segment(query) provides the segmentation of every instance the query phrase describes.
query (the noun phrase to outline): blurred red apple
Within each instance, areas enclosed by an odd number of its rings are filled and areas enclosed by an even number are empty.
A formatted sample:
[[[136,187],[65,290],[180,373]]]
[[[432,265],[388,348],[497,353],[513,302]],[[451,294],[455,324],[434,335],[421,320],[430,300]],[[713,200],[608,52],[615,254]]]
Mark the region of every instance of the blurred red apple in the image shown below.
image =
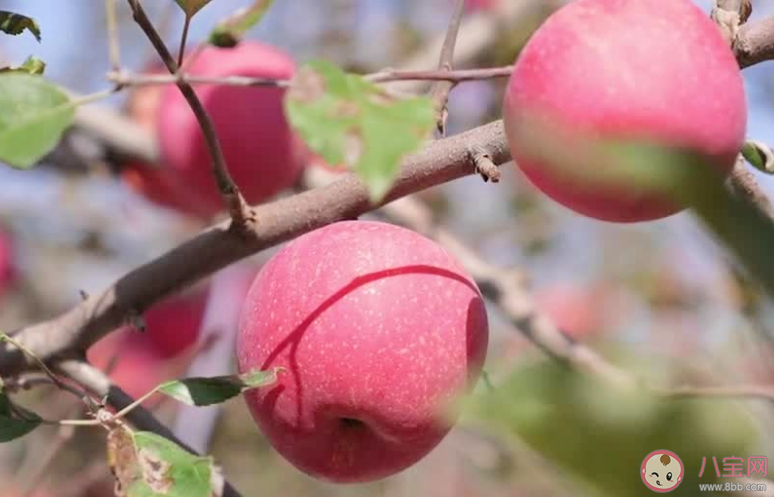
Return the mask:
[[[88,350],[87,357],[92,364],[101,369],[107,368],[115,355],[114,369],[110,373],[111,379],[129,394],[136,397],[148,392],[161,382],[178,377],[185,372],[185,363],[175,359],[185,358],[185,353],[193,350],[193,346],[198,338],[207,295],[198,293],[169,298],[150,308],[144,316],[147,331],[143,332],[125,327],[112,333],[95,344]]]
[[[497,7],[500,0],[465,0],[465,6],[466,10],[470,12],[479,11],[485,11],[492,10]]]
[[[690,0],[578,0],[569,3],[550,16],[531,38],[519,55],[505,96],[503,113],[506,132],[513,158],[531,182],[553,200],[577,212],[593,218],[618,222],[632,222],[658,219],[678,212],[681,207],[672,199],[645,189],[634,181],[614,186],[594,183],[599,170],[579,162],[574,174],[569,174],[568,164],[551,158],[551,149],[536,150],[535,136],[531,135],[536,120],[566,132],[570,138],[612,140],[624,143],[645,141],[668,149],[693,151],[701,156],[719,172],[725,174],[731,170],[745,138],[746,124],[746,107],[743,81],[735,57],[714,23]],[[579,181],[577,173],[588,178],[589,182]]]
[[[337,223],[304,235],[289,243],[263,267],[248,293],[240,319],[237,352],[240,372],[281,366],[287,369],[275,386],[248,392],[245,398],[254,419],[276,450],[302,471],[319,478],[337,482],[362,482],[383,478],[407,468],[429,453],[451,429],[453,416],[447,411],[459,396],[477,380],[485,357],[488,340],[487,316],[482,297],[470,276],[442,247],[412,231],[385,223],[352,221]]]
[[[534,297],[537,310],[548,316],[558,328],[577,340],[582,340],[603,331],[607,321],[605,307],[609,302],[605,301],[601,292],[594,289],[566,283],[549,286],[536,292]]]
[[[156,204],[174,210],[187,213],[192,215],[205,217],[210,214],[211,208],[204,207],[194,192],[190,191],[177,177],[161,165],[157,167],[138,161],[132,161],[123,165],[121,171],[121,179],[129,188]],[[127,104],[127,113],[139,125],[147,131],[155,134],[156,130],[157,117],[163,86],[158,85],[138,86],[130,95]],[[168,73],[167,69],[160,64],[154,64],[147,68],[144,74],[151,75]]]
[[[275,87],[247,87],[207,84],[195,86],[195,91],[213,121],[230,173],[249,203],[259,203],[293,185],[304,167],[308,152],[290,128],[284,113],[283,103],[284,89]],[[212,173],[211,160],[200,125],[189,105],[177,87],[163,88],[158,114],[158,135],[164,164],[170,168],[188,191],[195,193],[202,210],[214,215],[222,209],[222,202]],[[290,79],[295,71],[295,63],[288,55],[273,47],[246,40],[233,48],[209,47],[203,50],[187,69],[189,75],[214,77],[240,76],[275,79]]]
[[[10,236],[4,232],[0,230],[0,297],[6,291],[13,277],[13,250]]]

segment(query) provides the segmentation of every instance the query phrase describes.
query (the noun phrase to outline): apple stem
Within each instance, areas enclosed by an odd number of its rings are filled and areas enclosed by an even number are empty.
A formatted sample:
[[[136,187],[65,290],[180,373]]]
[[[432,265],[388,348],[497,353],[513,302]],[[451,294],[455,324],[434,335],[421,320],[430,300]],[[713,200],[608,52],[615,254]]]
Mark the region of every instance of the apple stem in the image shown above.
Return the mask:
[[[184,24],[183,31],[181,36],[181,40],[179,48],[178,59],[178,67],[182,67],[184,61],[185,49],[192,16],[186,14]]]

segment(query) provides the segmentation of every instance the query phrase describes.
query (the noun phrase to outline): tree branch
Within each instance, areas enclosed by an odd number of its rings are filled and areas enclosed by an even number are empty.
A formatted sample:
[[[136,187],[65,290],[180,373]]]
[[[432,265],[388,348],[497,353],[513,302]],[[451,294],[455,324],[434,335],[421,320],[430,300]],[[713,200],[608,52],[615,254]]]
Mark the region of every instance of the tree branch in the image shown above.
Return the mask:
[[[733,46],[735,54],[739,63],[742,68],[748,67],[759,63],[765,61],[774,59],[774,15],[755,22],[742,25],[738,32]]]
[[[367,187],[352,173],[327,186],[256,207],[254,212],[263,222],[250,226],[247,238],[230,231],[228,222],[212,226],[193,239],[127,274],[101,293],[90,297],[58,317],[18,330],[12,336],[42,360],[47,361],[68,351],[84,350],[130,317],[142,313],[155,302],[234,262],[312,230],[340,220],[353,218],[399,198],[435,185],[475,173],[475,166],[469,152],[469,146],[478,146],[489,150],[496,165],[506,162],[510,159],[501,120],[455,136],[429,143],[424,149],[406,158],[392,189],[380,205],[371,205]],[[10,376],[28,369],[32,364],[17,348],[5,343],[0,350],[0,375]]]

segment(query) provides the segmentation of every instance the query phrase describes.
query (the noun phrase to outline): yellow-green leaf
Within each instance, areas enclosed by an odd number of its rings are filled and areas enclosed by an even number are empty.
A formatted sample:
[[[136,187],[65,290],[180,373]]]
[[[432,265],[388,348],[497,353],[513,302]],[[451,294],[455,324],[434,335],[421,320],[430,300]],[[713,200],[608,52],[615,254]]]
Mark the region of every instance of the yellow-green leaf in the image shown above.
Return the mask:
[[[0,73],[0,160],[16,168],[24,169],[32,167],[58,144],[62,134],[72,123],[75,112],[75,106],[64,92],[54,85],[41,77],[16,71]]]

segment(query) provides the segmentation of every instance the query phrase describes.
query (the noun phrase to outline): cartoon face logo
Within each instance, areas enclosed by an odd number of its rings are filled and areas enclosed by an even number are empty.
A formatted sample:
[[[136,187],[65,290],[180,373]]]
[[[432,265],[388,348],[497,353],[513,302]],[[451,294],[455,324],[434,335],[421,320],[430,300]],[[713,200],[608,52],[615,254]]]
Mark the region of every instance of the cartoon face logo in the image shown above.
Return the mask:
[[[643,461],[641,467],[641,477],[644,484],[651,490],[658,493],[663,493],[670,492],[679,486],[683,479],[684,471],[684,467],[682,462],[676,454],[667,450],[657,450],[647,455]]]

